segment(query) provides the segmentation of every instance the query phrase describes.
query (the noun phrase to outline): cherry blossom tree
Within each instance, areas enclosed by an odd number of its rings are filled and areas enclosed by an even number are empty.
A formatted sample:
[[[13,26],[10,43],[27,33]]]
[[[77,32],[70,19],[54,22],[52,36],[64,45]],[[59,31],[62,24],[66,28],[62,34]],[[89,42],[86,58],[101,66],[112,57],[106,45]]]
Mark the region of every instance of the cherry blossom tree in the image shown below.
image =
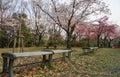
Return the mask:
[[[116,28],[117,28],[117,25],[115,24],[109,24],[111,23],[107,22],[108,18],[109,17],[105,16],[101,18],[99,20],[98,18],[97,24],[96,24],[92,22],[91,22],[87,24],[88,23],[80,24],[80,25],[76,27],[75,31],[81,35],[81,37],[83,37],[87,39],[87,46],[90,46],[89,41],[91,39],[95,39],[96,37],[97,41],[97,46],[99,47],[102,43],[102,46],[106,47],[104,46],[106,46],[110,47],[112,40],[116,38],[118,36]]]
[[[108,21],[108,17],[107,16],[105,16],[101,18],[97,21],[98,22],[98,24],[92,24],[95,27],[96,38],[97,38],[97,45],[99,48],[100,44],[104,44],[105,47],[105,44],[107,44],[106,41],[109,41],[109,46],[110,46],[110,41],[111,41],[111,39],[114,39],[118,35],[116,34],[116,27],[117,25],[116,24],[110,24],[107,22]],[[103,40],[103,43],[101,42]],[[104,40],[103,39],[104,39]]]
[[[81,37],[82,37],[86,39],[87,39],[87,45],[89,48],[90,44],[90,40],[96,38],[95,27],[93,25],[87,24],[80,24],[80,25],[76,27],[75,31],[81,35]]]
[[[97,24],[93,24],[93,26],[95,26],[96,30],[95,28],[95,32],[97,37],[97,44],[98,48],[100,45],[100,41],[102,34],[104,31],[105,25],[106,27],[106,22],[108,19],[109,18],[105,16],[101,18],[97,21],[99,23]]]
[[[117,26],[116,28],[116,24],[109,24],[111,25],[107,24],[104,28],[104,31],[102,35],[103,37],[102,36],[103,40],[103,46],[106,47],[104,46],[110,47],[111,45],[112,40],[116,38],[118,36],[116,30]]]
[[[67,47],[66,45],[67,48],[71,48],[71,41],[72,35],[74,31],[76,25],[80,23],[81,21],[88,20],[86,19],[92,15],[103,13],[104,14],[109,12],[109,9],[108,11],[107,7],[103,1],[99,0],[66,0],[68,1],[60,0],[62,1],[56,0],[49,0],[45,1],[41,0],[44,4],[42,5],[38,2],[36,1],[38,0],[34,0],[34,1],[36,4],[41,10],[43,12],[54,22],[63,29],[66,33],[66,39],[67,37],[66,43]]]

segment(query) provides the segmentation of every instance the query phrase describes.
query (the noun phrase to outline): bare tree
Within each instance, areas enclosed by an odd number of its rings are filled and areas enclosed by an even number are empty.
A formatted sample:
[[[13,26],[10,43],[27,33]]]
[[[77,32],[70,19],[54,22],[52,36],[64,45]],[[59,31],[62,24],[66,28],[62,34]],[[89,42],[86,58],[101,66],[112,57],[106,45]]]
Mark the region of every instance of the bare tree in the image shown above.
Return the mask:
[[[3,23],[5,18],[7,18],[8,14],[7,13],[11,7],[11,5],[13,1],[14,0],[9,0],[3,1],[5,0],[0,0],[0,25],[1,27]]]
[[[9,10],[14,7],[12,7],[13,0],[0,0],[0,40],[1,38],[0,44],[5,46],[1,46],[4,47],[5,47],[7,39],[11,36],[9,35],[8,34],[8,28],[5,27],[10,27],[8,26],[12,24],[7,24],[7,19],[8,21],[10,19],[10,15]]]
[[[33,22],[35,27],[34,26],[35,36],[34,34],[35,38],[34,36],[35,42],[35,44],[38,46],[40,46],[41,41],[43,36],[44,36],[46,28],[46,18],[43,19],[42,17],[43,13],[42,15],[41,11],[39,7],[35,5],[33,1],[31,1],[31,10],[30,8],[31,12],[31,17],[33,18],[31,18]],[[41,3],[41,0],[38,0],[39,3]]]

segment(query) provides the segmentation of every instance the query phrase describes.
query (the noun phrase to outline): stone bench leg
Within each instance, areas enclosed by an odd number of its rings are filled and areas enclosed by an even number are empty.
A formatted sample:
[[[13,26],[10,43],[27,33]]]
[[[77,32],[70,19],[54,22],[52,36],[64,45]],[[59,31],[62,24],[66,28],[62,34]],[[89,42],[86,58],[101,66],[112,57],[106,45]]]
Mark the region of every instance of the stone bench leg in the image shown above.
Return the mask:
[[[13,67],[14,59],[10,59],[9,61],[9,65],[8,69],[9,77],[14,77],[13,71]]]
[[[5,74],[3,73],[8,73],[8,77],[13,77],[14,76],[13,71],[13,67],[14,59],[6,57],[3,57],[3,66],[2,73]]]
[[[7,73],[8,71],[8,62],[7,57],[3,57],[3,64],[2,73]]]
[[[52,56],[54,55],[50,54],[48,59],[49,65],[50,66],[52,66]]]
[[[66,56],[70,61],[71,59],[71,52],[65,53],[67,52],[63,53],[63,60],[65,60]]]
[[[67,53],[63,53],[63,57],[62,60],[65,60],[66,54]]]
[[[51,65],[52,67],[52,54],[50,54],[49,53],[48,58],[47,60],[47,55],[43,55],[43,62],[42,60],[43,64],[44,64],[48,63],[50,67]]]
[[[47,60],[46,59],[46,55],[43,55],[42,60],[42,66],[41,64],[42,68],[44,68],[45,65]]]
[[[46,55],[43,55],[43,63],[47,62],[46,61]]]
[[[71,52],[68,52],[68,59],[71,60]]]

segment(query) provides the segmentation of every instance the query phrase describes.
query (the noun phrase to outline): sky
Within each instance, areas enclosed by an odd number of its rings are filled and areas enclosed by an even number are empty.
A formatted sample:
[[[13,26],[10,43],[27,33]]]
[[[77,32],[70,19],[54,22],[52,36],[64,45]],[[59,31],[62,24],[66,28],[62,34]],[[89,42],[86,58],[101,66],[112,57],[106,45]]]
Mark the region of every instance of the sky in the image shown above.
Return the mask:
[[[111,14],[109,18],[109,21],[113,23],[118,24],[120,27],[120,0],[104,0],[106,4],[107,4],[109,9],[111,10]]]
[[[108,6],[108,7],[110,10],[111,11],[111,15],[109,17],[109,22],[116,24],[118,24],[120,27],[120,0],[103,0]],[[25,0],[23,1],[27,1],[29,0]]]

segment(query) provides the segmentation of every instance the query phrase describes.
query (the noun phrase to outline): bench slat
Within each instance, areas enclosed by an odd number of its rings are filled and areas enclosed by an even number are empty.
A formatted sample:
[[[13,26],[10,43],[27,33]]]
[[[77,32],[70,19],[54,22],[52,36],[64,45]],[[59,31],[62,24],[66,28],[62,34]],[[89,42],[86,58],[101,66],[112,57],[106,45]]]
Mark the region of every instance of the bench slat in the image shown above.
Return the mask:
[[[31,56],[41,55],[45,55],[54,54],[51,52],[47,52],[41,51],[37,51],[35,52],[29,52],[17,53],[12,53],[17,57]]]
[[[60,53],[71,52],[73,50],[42,50],[42,51],[28,52],[16,53],[12,53],[8,52],[2,53],[3,55],[7,57],[7,56],[16,58],[19,57],[24,57],[27,56],[25,57],[30,56],[45,55],[49,55],[54,53],[57,54],[55,53]]]
[[[67,52],[71,52],[73,50],[50,50],[54,53],[62,53]]]

